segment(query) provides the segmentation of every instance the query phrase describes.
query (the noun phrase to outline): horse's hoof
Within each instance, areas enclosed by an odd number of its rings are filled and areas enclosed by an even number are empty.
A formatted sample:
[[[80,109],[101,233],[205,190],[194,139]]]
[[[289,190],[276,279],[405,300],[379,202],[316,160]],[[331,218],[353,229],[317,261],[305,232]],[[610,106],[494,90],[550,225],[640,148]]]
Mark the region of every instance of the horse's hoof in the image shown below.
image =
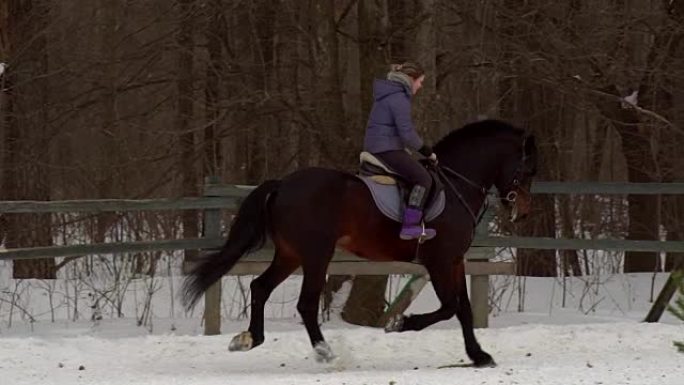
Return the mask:
[[[231,341],[229,345],[229,351],[248,351],[254,347],[254,341],[251,332],[245,331],[234,337]]]
[[[481,353],[476,354],[476,356],[473,363],[474,366],[480,368],[493,368],[497,366],[495,362],[491,356],[487,353],[483,351],[479,352]]]
[[[329,345],[324,341],[322,341],[315,344],[314,346],[315,360],[320,363],[324,362],[328,362],[332,361],[335,357]]]
[[[384,329],[386,333],[395,332],[401,332],[403,329],[404,321],[406,317],[405,316],[400,314],[401,315],[396,315],[389,319],[389,320],[385,326],[385,329]]]

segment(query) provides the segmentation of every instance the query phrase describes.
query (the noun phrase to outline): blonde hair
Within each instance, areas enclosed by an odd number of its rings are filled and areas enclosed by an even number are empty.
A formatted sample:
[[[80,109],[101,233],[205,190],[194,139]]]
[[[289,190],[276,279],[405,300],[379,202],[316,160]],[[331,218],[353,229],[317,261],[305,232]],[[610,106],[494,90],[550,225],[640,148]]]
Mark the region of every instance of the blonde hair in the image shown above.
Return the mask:
[[[396,72],[400,72],[405,74],[415,80],[422,76],[425,72],[423,68],[420,64],[413,62],[406,62],[399,64],[391,64],[391,70]]]

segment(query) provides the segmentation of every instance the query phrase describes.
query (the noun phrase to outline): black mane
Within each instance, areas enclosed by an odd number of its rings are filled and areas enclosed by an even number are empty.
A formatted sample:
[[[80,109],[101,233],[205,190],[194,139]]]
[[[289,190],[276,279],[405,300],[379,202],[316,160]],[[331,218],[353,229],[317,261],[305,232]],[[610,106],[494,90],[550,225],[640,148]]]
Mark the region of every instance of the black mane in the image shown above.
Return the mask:
[[[467,124],[459,129],[452,130],[435,144],[435,148],[445,146],[449,146],[455,143],[471,139],[483,137],[493,137],[505,133],[512,133],[521,136],[524,134],[524,130],[502,121],[493,119],[489,119]]]

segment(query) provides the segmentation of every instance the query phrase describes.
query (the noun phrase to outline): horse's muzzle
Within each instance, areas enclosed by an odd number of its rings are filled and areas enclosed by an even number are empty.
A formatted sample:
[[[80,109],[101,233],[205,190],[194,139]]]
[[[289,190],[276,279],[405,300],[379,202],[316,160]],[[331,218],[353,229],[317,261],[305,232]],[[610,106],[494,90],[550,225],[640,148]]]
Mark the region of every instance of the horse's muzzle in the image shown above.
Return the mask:
[[[512,190],[506,195],[505,199],[509,202],[510,206],[510,220],[512,223],[516,223],[525,219],[528,215],[530,211],[531,207],[531,198],[530,194],[526,194],[524,190],[520,191]]]
[[[510,215],[510,221],[513,223],[517,223],[527,218],[528,214],[527,212],[521,212],[518,210],[518,206],[514,204]]]

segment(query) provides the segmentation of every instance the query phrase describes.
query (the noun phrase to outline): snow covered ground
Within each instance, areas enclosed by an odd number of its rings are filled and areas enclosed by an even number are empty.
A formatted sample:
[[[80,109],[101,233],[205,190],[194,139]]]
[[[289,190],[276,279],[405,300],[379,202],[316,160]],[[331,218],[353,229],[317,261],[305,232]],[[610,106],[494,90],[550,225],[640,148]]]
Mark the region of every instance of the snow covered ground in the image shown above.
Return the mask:
[[[379,330],[366,328],[326,328],[325,332],[338,357],[337,361],[321,365],[313,360],[304,330],[296,324],[281,324],[269,333],[265,344],[247,353],[231,353],[227,351],[228,336],[192,336],[162,335],[112,338],[93,336],[84,330],[73,336],[27,337],[8,337],[1,340],[0,371],[3,384],[246,384],[547,384],[663,384],[680,385],[684,383],[684,355],[675,353],[671,340],[683,336],[681,327],[663,324],[621,323],[562,325],[530,325],[478,330],[479,341],[496,359],[499,367],[482,369],[464,367],[444,368],[440,366],[467,362],[458,328],[394,334],[386,334]]]
[[[335,316],[322,325],[323,332],[338,358],[330,364],[320,364],[314,361],[306,333],[294,310],[300,277],[293,278],[275,292],[267,312],[266,343],[246,353],[229,353],[227,347],[232,335],[247,328],[248,320],[231,315],[235,292],[229,283],[224,283],[224,321],[221,336],[203,336],[200,314],[184,317],[169,311],[169,301],[162,298],[163,286],[156,288],[159,295],[152,303],[151,327],[136,326],[135,304],[128,304],[123,318],[108,317],[94,323],[85,317],[79,321],[66,320],[67,310],[58,308],[55,322],[50,321],[48,312],[28,306],[24,309],[42,315],[33,323],[15,315],[12,325],[8,324],[7,305],[0,308],[0,384],[64,384],[323,384],[546,384],[655,384],[684,385],[684,354],[677,353],[672,341],[684,339],[684,324],[667,313],[657,325],[640,323],[650,306],[651,284],[657,294],[666,275],[633,274],[567,280],[563,290],[563,282],[556,279],[529,278],[512,282],[503,277],[492,277],[495,310],[490,318],[490,328],[475,330],[480,342],[499,364],[496,368],[440,367],[468,363],[458,322],[455,318],[419,332],[385,334],[382,330],[346,325]],[[407,313],[433,310],[437,303],[433,291],[428,286]],[[34,294],[32,304],[39,303],[41,296]],[[519,294],[523,288],[525,293],[523,307]],[[145,286],[144,281],[130,284],[130,291],[138,284]]]

